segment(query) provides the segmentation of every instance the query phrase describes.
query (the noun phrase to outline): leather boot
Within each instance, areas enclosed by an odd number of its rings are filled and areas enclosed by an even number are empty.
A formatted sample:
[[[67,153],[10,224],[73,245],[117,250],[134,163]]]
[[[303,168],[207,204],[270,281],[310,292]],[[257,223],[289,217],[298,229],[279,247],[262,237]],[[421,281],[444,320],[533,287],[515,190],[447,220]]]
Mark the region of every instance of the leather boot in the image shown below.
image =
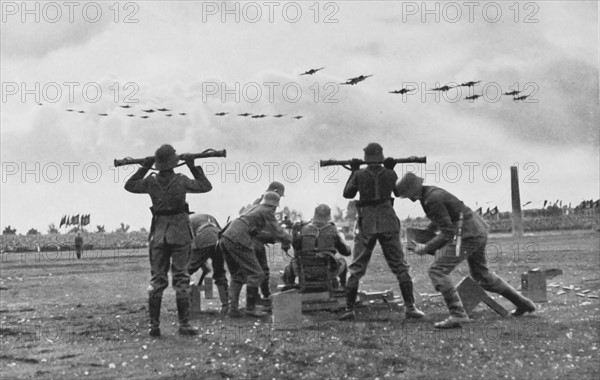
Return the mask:
[[[159,326],[160,324],[160,311],[161,307],[162,297],[158,297],[149,297],[149,308],[150,326],[149,335],[153,337],[157,337],[161,335],[161,331]]]
[[[522,315],[526,313],[530,313],[536,310],[535,304],[530,300],[519,293],[512,286],[508,285],[507,289],[499,293],[502,296],[507,299],[514,304],[517,308],[513,311],[512,315],[517,317]]]
[[[263,297],[264,298],[268,299],[269,298],[271,294],[269,282],[269,277],[265,277],[260,285],[260,289]]]
[[[220,314],[223,315],[227,315],[229,308],[229,295],[228,288],[227,284],[223,285],[219,285],[217,286],[220,302],[221,300],[221,307]]]
[[[247,286],[247,298],[245,312],[246,315],[259,318],[267,316],[267,314],[255,306],[259,297],[259,291],[258,287],[251,287]]]
[[[415,306],[413,287],[412,281],[407,281],[399,283],[401,291],[405,304],[405,314],[406,318],[413,319],[418,319],[422,318],[426,315]]]
[[[456,289],[450,289],[452,290],[442,293],[445,302],[451,315],[443,321],[434,324],[434,327],[444,329],[455,328],[460,327],[462,323],[467,323],[471,322],[465,310],[459,295]]]
[[[342,321],[349,320],[354,320],[356,316],[355,314],[354,307],[357,298],[358,288],[354,288],[346,287],[346,308],[343,314],[338,319]]]
[[[229,309],[227,315],[230,318],[239,318],[243,316],[239,309],[239,299],[241,291],[243,284],[235,282],[231,282],[229,289]]]
[[[343,272],[339,275],[339,279],[340,287],[341,289],[345,289],[346,285],[347,275],[347,268],[343,270]]]
[[[177,307],[179,322],[179,329],[178,331],[180,335],[198,335],[198,329],[189,323],[189,314],[190,302],[188,297],[183,298],[176,298]]]

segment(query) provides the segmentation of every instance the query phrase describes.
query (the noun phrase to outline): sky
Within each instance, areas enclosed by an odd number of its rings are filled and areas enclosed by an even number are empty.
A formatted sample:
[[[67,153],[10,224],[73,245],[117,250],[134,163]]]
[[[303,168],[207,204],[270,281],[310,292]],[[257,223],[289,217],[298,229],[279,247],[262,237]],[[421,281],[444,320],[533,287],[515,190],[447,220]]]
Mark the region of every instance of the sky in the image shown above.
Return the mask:
[[[594,1],[492,2],[450,2],[343,1],[339,2],[187,2],[138,1],[134,2],[76,2],[72,9],[58,1],[54,7],[43,3],[2,2],[0,75],[2,83],[0,134],[2,170],[0,227],[11,225],[21,234],[32,228],[45,232],[49,223],[59,224],[62,215],[91,214],[91,230],[101,224],[110,232],[123,222],[135,229],[150,226],[149,196],[125,192],[123,185],[136,166],[113,168],[114,158],[151,156],[162,143],[172,144],[179,153],[195,153],[210,149],[227,149],[227,157],[200,160],[214,186],[210,193],[187,195],[192,211],[213,214],[222,222],[258,197],[273,179],[285,184],[287,193],[280,203],[309,217],[320,202],[345,208],[348,201],[341,196],[349,172],[342,168],[318,168],[319,160],[362,158],[364,146],[373,141],[382,144],[385,157],[427,156],[426,165],[397,165],[398,177],[411,170],[424,177],[426,184],[444,187],[472,207],[510,209],[510,165],[519,167],[521,203],[532,202],[524,209],[541,207],[545,200],[575,204],[600,197],[600,146],[598,26],[598,3]],[[394,206],[400,218],[424,215],[419,205],[399,198]],[[448,84],[452,86],[469,81],[482,81],[473,87],[457,87],[443,94],[430,89]],[[518,102],[502,93],[516,90],[530,97]],[[373,75],[355,85],[339,84],[359,75]],[[244,112],[268,115],[260,120],[236,115]],[[410,95],[389,94],[404,87],[415,88]],[[146,113],[141,110],[163,108],[171,111]],[[322,67],[314,76],[298,74]],[[463,99],[472,94],[483,96],[473,101]],[[190,175],[185,166],[175,170]]]

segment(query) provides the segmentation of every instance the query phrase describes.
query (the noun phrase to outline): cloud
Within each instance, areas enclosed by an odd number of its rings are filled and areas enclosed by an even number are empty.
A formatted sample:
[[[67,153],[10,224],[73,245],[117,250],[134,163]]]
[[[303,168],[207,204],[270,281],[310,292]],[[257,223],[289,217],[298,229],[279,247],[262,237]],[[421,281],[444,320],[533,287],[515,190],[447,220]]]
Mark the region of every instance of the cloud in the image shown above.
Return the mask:
[[[11,58],[41,58],[53,52],[86,44],[90,40],[107,29],[111,23],[111,14],[106,3],[103,7],[103,15],[95,22],[89,22],[84,19],[80,9],[75,8],[73,14],[73,22],[69,22],[69,8],[58,6],[62,15],[58,18],[54,10],[48,10],[45,14],[46,5],[40,1],[36,3],[15,3],[20,11],[15,15],[6,15],[6,22],[2,22],[0,44],[1,42],[3,56]],[[23,11],[20,6],[32,10],[36,7],[40,10],[36,13],[40,20],[36,22],[34,13],[25,15],[26,22],[22,22],[21,17]],[[89,21],[97,18],[91,9]],[[53,20],[57,18],[58,22],[48,22],[47,19]]]

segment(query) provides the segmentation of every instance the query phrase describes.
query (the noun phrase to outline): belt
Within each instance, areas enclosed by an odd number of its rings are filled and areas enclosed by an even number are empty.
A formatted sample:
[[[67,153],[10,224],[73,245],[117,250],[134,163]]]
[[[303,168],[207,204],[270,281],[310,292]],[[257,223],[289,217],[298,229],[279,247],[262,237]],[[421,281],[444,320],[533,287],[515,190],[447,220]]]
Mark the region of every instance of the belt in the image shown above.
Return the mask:
[[[393,207],[394,202],[394,198],[387,198],[385,199],[365,200],[357,201],[357,206],[360,207],[371,206],[375,206],[387,203],[389,202]]]
[[[188,214],[189,212],[189,207],[186,202],[186,206],[176,209],[158,210],[154,210],[154,208],[150,207],[153,216],[169,216],[176,215],[181,213],[185,213]]]

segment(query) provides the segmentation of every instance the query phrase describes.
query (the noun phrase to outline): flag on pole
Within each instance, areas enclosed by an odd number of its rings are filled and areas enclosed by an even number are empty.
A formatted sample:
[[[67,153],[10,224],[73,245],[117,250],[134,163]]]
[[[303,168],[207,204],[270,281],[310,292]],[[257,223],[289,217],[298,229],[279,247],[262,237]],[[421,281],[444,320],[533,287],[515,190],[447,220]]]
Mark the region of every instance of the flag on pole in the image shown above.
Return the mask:
[[[90,224],[90,214],[84,214],[81,218],[81,224],[82,226],[86,226],[86,225]]]
[[[79,214],[76,215],[71,217],[70,224],[73,225],[79,225]]]
[[[491,213],[489,214],[493,215],[497,214],[499,211],[497,207],[497,206],[489,212]]]
[[[482,214],[482,207],[478,207],[480,208],[476,209],[476,213],[481,216]]]
[[[66,222],[66,217],[64,214],[63,217],[61,219],[59,227],[60,229]]]

